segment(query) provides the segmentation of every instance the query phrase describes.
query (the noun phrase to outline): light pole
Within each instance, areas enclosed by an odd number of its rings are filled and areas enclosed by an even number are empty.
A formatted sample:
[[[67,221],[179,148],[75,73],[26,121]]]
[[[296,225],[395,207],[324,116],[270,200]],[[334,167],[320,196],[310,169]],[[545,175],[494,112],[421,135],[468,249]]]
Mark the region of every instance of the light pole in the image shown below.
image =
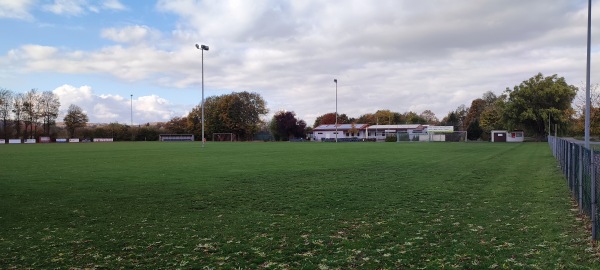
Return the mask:
[[[595,156],[594,152],[590,147],[590,112],[592,108],[591,102],[590,83],[591,54],[591,9],[592,1],[588,0],[588,13],[587,36],[587,54],[586,77],[586,107],[584,137],[585,135],[584,142],[585,148],[590,149],[590,163],[593,169],[595,166]],[[597,213],[596,181],[591,180],[591,199],[592,205],[591,210],[592,232],[592,240],[597,241],[597,224],[598,220]],[[595,179],[595,170],[591,169],[591,179]]]
[[[210,48],[206,45],[201,45],[195,44],[196,48],[201,50],[202,54],[202,100],[201,104],[202,130],[202,146],[203,148],[205,143],[204,132],[204,82],[203,63],[203,52],[204,50],[208,51],[209,49]]]
[[[588,13],[587,36],[587,51],[586,74],[586,106],[585,116],[584,139],[584,144],[585,148],[590,149],[590,117],[591,105],[590,82],[590,68],[591,56],[590,58],[591,52],[591,18],[591,0],[588,0]]]
[[[337,79],[334,79],[334,82],[336,86],[336,103],[335,120],[335,138],[336,144],[338,141],[338,120],[337,103]]]
[[[131,122],[130,122],[131,124],[130,129],[132,138],[131,139],[133,142],[135,139],[135,138],[133,130],[133,118],[132,101],[132,96],[133,96],[131,93],[130,98],[130,117]]]

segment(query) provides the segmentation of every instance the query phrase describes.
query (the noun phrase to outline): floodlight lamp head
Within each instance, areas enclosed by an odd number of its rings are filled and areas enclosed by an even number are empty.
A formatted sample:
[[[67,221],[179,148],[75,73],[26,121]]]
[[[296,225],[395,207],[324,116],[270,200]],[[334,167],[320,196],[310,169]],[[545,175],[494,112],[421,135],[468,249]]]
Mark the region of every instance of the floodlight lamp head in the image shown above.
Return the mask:
[[[197,44],[195,44],[196,48],[199,49],[200,49],[200,46]]]
[[[334,83],[338,84],[337,83],[337,79],[334,79]]]
[[[204,50],[208,51],[209,49],[210,48],[206,45],[202,45],[199,47],[203,50]]]

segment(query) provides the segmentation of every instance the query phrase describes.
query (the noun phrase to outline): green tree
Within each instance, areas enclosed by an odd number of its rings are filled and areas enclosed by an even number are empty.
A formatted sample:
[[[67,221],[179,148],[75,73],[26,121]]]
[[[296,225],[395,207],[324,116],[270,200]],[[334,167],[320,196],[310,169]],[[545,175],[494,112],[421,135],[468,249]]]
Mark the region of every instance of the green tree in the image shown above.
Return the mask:
[[[185,133],[193,134],[196,139],[201,140],[202,130],[202,120],[201,105],[194,107],[190,113],[189,113],[185,119],[185,124],[181,123],[184,130],[186,130]],[[205,129],[205,138],[207,133]]]
[[[598,83],[590,85],[590,97],[591,101],[590,120],[590,133],[596,135],[600,134],[600,86]],[[573,132],[578,135],[583,135],[585,131],[586,100],[585,91],[582,91],[582,95],[578,95],[575,105],[577,109],[575,122],[572,128]],[[581,89],[585,89],[584,85]]]
[[[166,123],[166,129],[167,129],[169,133],[176,134],[185,134],[189,133],[189,132],[187,124],[187,118],[179,117],[175,117],[170,120],[170,121]]]
[[[147,125],[142,127],[136,132],[136,141],[155,141],[159,140],[159,136],[160,132],[157,127]]]
[[[391,110],[386,109],[384,110],[377,110],[373,116],[375,118],[373,124],[387,125],[400,124],[404,122],[404,118],[402,114],[396,112],[392,112]]]
[[[102,127],[97,127],[90,129],[91,131],[91,135],[84,137],[97,138],[109,138],[114,136],[114,132],[106,126]]]
[[[480,126],[479,121],[479,119],[476,119],[470,123],[467,129],[467,138],[470,140],[478,140],[481,136],[483,132],[483,130]]]
[[[17,138],[21,138],[21,134],[23,115],[23,107],[25,96],[21,93],[17,93],[13,99],[13,104],[12,109],[14,126],[16,130],[16,136]]]
[[[223,96],[213,96],[206,98],[204,103],[205,109],[205,134],[206,138],[212,138],[212,134],[217,133],[229,133],[231,132],[223,120],[226,116],[227,112],[223,106],[219,106],[220,101],[223,99]],[[195,108],[199,108],[196,110],[192,110],[192,112],[196,111],[196,114],[199,120],[200,127],[202,119],[200,113],[201,109],[201,103]],[[202,136],[198,136],[199,139]]]
[[[419,116],[424,119],[425,119],[427,124],[431,124],[434,125],[438,123],[439,121],[435,114],[430,110],[424,110]]]
[[[507,122],[507,128],[512,129],[516,128],[522,129],[540,139],[544,138],[547,132],[546,128],[549,115],[552,115],[552,121],[562,126],[568,126],[573,112],[571,105],[577,93],[577,87],[567,84],[563,77],[559,77],[555,74],[551,76],[545,77],[540,72],[538,74],[516,86],[512,90],[507,88],[506,91],[508,98],[504,111],[504,116]]]
[[[40,115],[43,120],[43,124],[44,134],[50,136],[50,128],[57,122],[55,121],[58,116],[60,105],[59,97],[51,91],[44,91],[40,96],[39,100],[40,108]]]
[[[74,137],[75,132],[76,128],[85,127],[89,120],[87,115],[78,105],[71,104],[68,109],[67,113],[63,120],[67,128],[68,133],[70,137]]]
[[[298,120],[294,112],[279,111],[275,114],[272,119],[270,125],[270,130],[276,140],[287,140],[291,138],[302,138],[306,137],[305,128],[306,130],[306,123],[302,120]]]
[[[4,139],[9,139],[8,129],[10,116],[13,104],[13,92],[7,89],[0,89],[0,121],[2,121],[2,125],[3,135]]]
[[[411,111],[404,114],[405,122],[408,124],[425,124],[427,123],[427,119],[424,118],[414,112]]]
[[[450,111],[447,116],[443,118],[441,122],[439,123],[443,126],[453,126],[455,131],[459,130],[460,128],[460,120],[455,111]]]
[[[39,103],[40,96],[37,89],[32,89],[25,93],[21,109],[25,126],[25,133],[24,137],[34,138],[36,134],[37,128],[37,123],[40,117],[40,108]]]
[[[130,141],[132,138],[131,134],[131,130],[128,125],[118,123],[114,122],[116,123],[110,123],[106,128],[110,133],[110,137],[114,139],[116,141]]]
[[[485,109],[487,104],[484,99],[480,98],[473,100],[467,114],[465,120],[466,125],[467,123],[467,128],[469,140],[477,140],[483,131],[480,126],[479,121],[480,123],[480,117],[482,113]]]
[[[330,112],[332,113],[327,113],[317,117],[315,120],[313,127],[317,127],[320,125],[332,125],[336,123],[336,116],[335,112]],[[349,117],[345,114],[338,114],[337,119],[337,123],[340,124],[347,124],[351,123]]]
[[[257,93],[253,93],[245,92],[234,93],[218,96],[213,96],[206,99],[204,103],[205,117],[205,136],[210,139],[213,133],[234,133],[236,137],[242,140],[252,140],[254,135],[259,129],[262,122],[261,117],[268,113],[264,99]],[[193,116],[188,116],[189,122],[193,124],[196,118],[201,121],[201,115],[197,115],[201,110],[201,104],[199,104],[196,109],[192,111]]]
[[[479,120],[481,114],[485,109],[487,104],[485,100],[479,98],[474,100],[473,100],[466,115],[465,120],[465,124],[469,125],[476,120]]]
[[[463,131],[467,129],[468,124],[466,121],[466,117],[469,110],[470,109],[463,104],[462,104],[455,110],[455,114],[457,118],[458,122],[457,124],[458,128],[454,130],[461,130]]]
[[[358,119],[356,121],[357,123],[373,125],[376,124],[376,119],[374,115],[375,114],[369,113],[359,116]]]
[[[485,101],[486,105],[486,106],[491,105],[494,103],[495,103],[498,98],[498,96],[491,91],[488,91],[483,94],[481,99]]]

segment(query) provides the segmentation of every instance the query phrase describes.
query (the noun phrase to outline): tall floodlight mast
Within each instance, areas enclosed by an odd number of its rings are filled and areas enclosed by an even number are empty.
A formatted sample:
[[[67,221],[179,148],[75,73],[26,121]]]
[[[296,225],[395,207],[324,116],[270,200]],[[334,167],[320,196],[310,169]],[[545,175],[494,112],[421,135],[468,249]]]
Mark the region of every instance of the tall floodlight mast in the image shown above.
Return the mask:
[[[203,51],[207,50],[208,52],[209,48],[207,45],[203,45],[195,44],[196,48],[200,50],[201,50],[202,58],[202,97],[201,108],[202,128],[202,133],[201,137],[202,143],[202,147],[204,147],[205,141],[205,137],[204,132],[205,128],[204,113],[204,77],[203,58]]]
[[[336,106],[335,117],[335,138],[336,144],[338,141],[338,113],[337,109],[338,105],[337,100],[337,79],[334,79],[334,81],[336,88],[336,101],[335,108]]]

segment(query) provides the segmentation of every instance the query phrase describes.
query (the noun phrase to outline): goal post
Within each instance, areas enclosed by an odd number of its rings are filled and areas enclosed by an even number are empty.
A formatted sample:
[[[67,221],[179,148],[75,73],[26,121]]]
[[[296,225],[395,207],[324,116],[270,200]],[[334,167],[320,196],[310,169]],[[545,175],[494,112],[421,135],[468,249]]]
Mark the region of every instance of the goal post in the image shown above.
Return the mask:
[[[467,131],[454,131],[452,132],[435,132],[429,133],[429,141],[438,142],[467,142]]]
[[[232,142],[236,140],[235,137],[236,136],[232,133],[213,133],[212,137],[212,141],[215,142]]]
[[[194,141],[194,135],[192,134],[159,134],[159,141],[171,142],[184,141]]]
[[[467,142],[467,131],[450,131],[448,132],[439,132],[419,133],[415,133],[397,132],[395,138],[391,135],[393,137],[385,141],[394,141],[393,139],[397,142]]]

